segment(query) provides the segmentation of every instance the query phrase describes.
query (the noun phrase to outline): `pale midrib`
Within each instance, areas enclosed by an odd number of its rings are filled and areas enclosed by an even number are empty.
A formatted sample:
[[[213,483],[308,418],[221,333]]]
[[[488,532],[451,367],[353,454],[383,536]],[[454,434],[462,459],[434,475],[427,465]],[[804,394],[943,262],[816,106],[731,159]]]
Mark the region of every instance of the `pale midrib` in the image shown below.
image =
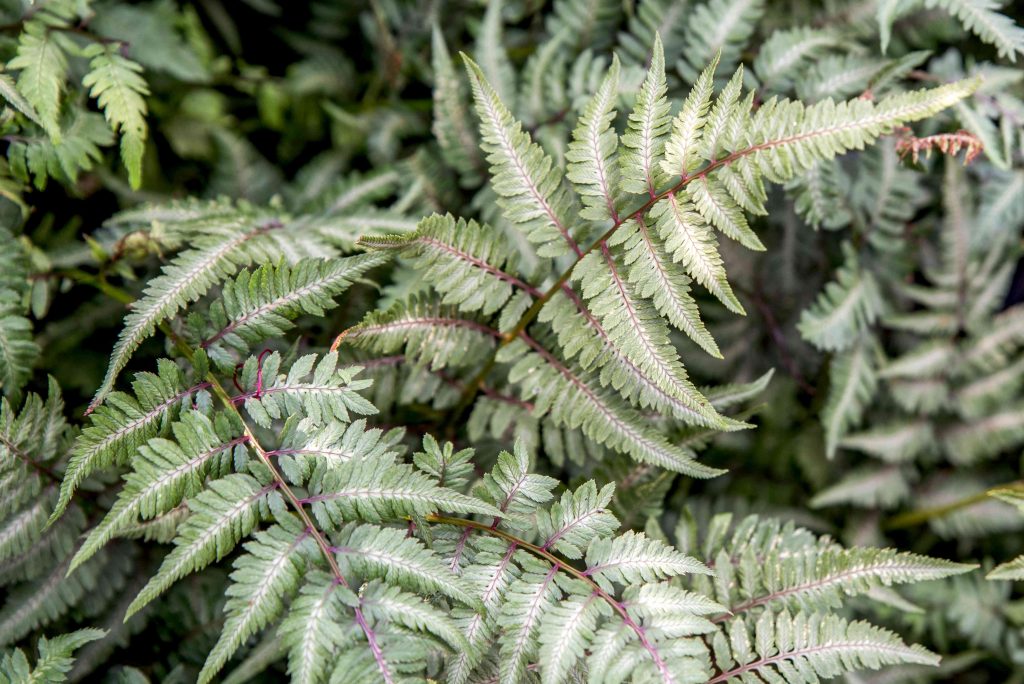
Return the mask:
[[[739,604],[730,610],[731,615],[715,618],[713,622],[719,622],[751,609],[791,595],[803,592],[811,592],[865,576],[876,576],[889,571],[899,572],[930,571],[936,569],[926,566],[900,563],[898,558],[884,564],[860,566],[855,568],[783,589]]]
[[[285,295],[265,303],[233,320],[225,327],[209,338],[200,343],[200,347],[205,349],[228,334],[271,311],[285,306],[311,293],[321,290],[327,290],[336,282],[346,280],[345,276],[335,273],[333,277],[321,278]]]
[[[871,650],[903,655],[911,649],[880,644],[874,642],[861,640],[825,644],[780,654],[749,663],[739,668],[725,672],[710,680],[707,684],[718,684],[745,673],[754,670],[782,661],[805,657],[827,651],[859,651],[866,648]]]
[[[535,201],[547,215],[551,225],[558,230],[571,248],[579,255],[580,251],[568,231],[556,215],[546,199],[542,197],[532,178],[526,171],[518,154],[500,122],[501,118],[495,110],[490,98],[485,96],[483,99],[488,109],[488,114],[506,157],[511,160],[522,182],[524,182]],[[531,141],[527,144],[535,144]]]

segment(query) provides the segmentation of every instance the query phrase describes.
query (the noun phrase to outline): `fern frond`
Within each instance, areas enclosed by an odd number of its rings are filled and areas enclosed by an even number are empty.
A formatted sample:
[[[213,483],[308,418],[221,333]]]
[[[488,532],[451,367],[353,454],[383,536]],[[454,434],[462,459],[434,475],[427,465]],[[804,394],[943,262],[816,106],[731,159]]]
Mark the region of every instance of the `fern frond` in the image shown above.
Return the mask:
[[[534,400],[534,415],[544,415],[549,413],[555,424],[578,428],[596,442],[629,454],[638,461],[654,464],[672,471],[685,473],[695,477],[713,477],[725,471],[703,465],[695,460],[696,454],[686,447],[670,444],[647,424],[641,415],[597,387],[596,381],[573,373],[547,351],[535,347],[536,354],[526,354],[510,370],[509,381],[520,385],[523,399]]]
[[[349,605],[359,600],[350,590],[335,582],[333,577],[321,571],[313,570],[308,572],[300,590],[278,628],[277,633],[288,652],[288,671],[292,681],[298,684],[317,684],[326,680],[332,664],[332,656],[338,648],[350,644],[355,638],[354,629],[345,630],[344,625]]]
[[[157,326],[189,303],[204,295],[215,283],[233,273],[238,267],[247,265],[259,248],[259,237],[274,229],[277,224],[252,225],[243,219],[221,225],[207,226],[203,235],[194,240],[191,248],[179,254],[163,269],[163,273],[152,280],[125,319],[125,324],[117,342],[106,374],[90,405],[90,412],[95,410],[111,390],[117,377],[139,345],[156,330]]]
[[[734,68],[741,52],[752,35],[756,24],[765,11],[765,3],[761,0],[710,0],[694,8],[687,24],[682,60],[679,64],[680,73],[691,82],[696,80],[698,71],[717,55],[727,70]]]
[[[239,472],[208,483],[202,492],[188,500],[189,516],[179,528],[174,542],[176,546],[164,559],[158,571],[134,599],[125,614],[125,620],[140,610],[187,574],[201,570],[212,562],[219,561],[234,549],[240,540],[252,532],[271,504],[270,498],[279,498],[276,484],[262,485],[253,477]]]
[[[342,542],[334,549],[338,556],[339,563],[349,564],[364,576],[384,578],[390,583],[412,588],[421,593],[427,594],[437,592],[466,605],[473,606],[476,602],[464,580],[453,574],[440,558],[417,539],[408,537],[404,529],[386,528],[366,524],[342,531]]]
[[[28,659],[22,650],[18,649],[9,654],[5,654],[0,662],[0,680],[11,683],[20,682],[35,684],[56,684],[66,681],[66,674],[72,670],[74,662],[73,653],[87,644],[103,638],[108,633],[104,630],[88,628],[51,638],[41,637],[37,645],[38,655],[34,666],[30,665]]]
[[[537,512],[536,527],[543,541],[542,549],[551,549],[571,559],[581,558],[590,542],[595,538],[608,536],[617,530],[620,524],[617,518],[607,509],[614,495],[614,485],[608,484],[599,490],[591,479],[572,492],[565,492],[559,501],[553,504],[545,511]]]
[[[196,411],[187,411],[170,427],[175,440],[155,436],[139,449],[133,471],[125,476],[125,484],[115,503],[101,523],[94,527],[71,563],[69,573],[81,565],[101,548],[122,529],[139,518],[148,519],[172,509],[184,499],[198,494],[214,460],[221,457],[234,458],[245,452],[246,437],[226,437],[220,433],[230,430],[226,425],[219,428],[206,416]]]
[[[360,604],[367,617],[377,621],[387,621],[414,631],[435,636],[443,640],[453,652],[457,653],[470,647],[466,639],[446,613],[420,597],[403,591],[397,587],[375,581],[368,584],[362,594]]]
[[[7,68],[19,71],[17,85],[19,93],[32,105],[43,127],[55,144],[61,140],[61,128],[59,124],[60,107],[66,79],[67,57],[61,37],[42,21],[28,21],[19,36],[16,56],[8,62]]]
[[[421,220],[415,233],[403,236],[365,237],[360,239],[359,246],[382,251],[395,250],[421,272],[423,279],[443,295],[442,301],[466,311],[480,310],[486,316],[502,308],[516,290],[536,295],[537,291],[517,277],[511,250],[501,233],[488,226],[447,215],[434,214]]]
[[[460,173],[465,182],[474,182],[482,162],[479,157],[479,143],[463,99],[463,89],[439,27],[435,24],[432,29],[432,66],[434,74],[433,106],[434,118],[432,129],[446,161]]]
[[[671,125],[670,107],[666,94],[665,58],[660,36],[656,34],[652,50],[651,62],[632,111],[629,116],[627,129],[621,136],[622,152],[619,158],[619,186],[623,192],[653,197],[664,183],[663,173],[658,162],[664,153],[665,142]]]
[[[869,403],[877,388],[877,373],[872,360],[872,345],[866,341],[860,341],[851,348],[833,358],[830,369],[830,385],[829,394],[821,418],[826,434],[826,453],[832,457],[839,442],[849,429],[859,424]]]
[[[837,482],[819,492],[810,502],[811,507],[818,508],[839,505],[850,505],[873,509],[879,508],[890,509],[907,500],[911,493],[910,483],[907,474],[897,466],[888,465],[883,467],[867,466],[851,470]]]
[[[522,441],[516,441],[512,453],[505,451],[500,452],[494,466],[489,473],[485,474],[482,481],[482,491],[477,491],[477,496],[489,502],[496,508],[506,524],[526,521],[532,524],[532,518],[538,511],[538,507],[554,498],[551,491],[558,485],[558,481],[553,478],[530,472],[530,458]]]
[[[414,470],[410,464],[396,464],[393,459],[386,456],[370,459],[357,457],[340,463],[334,463],[320,470],[309,495],[303,502],[311,504],[312,513],[324,529],[336,529],[343,521],[360,520],[372,522],[394,521],[413,516],[420,517],[440,511],[500,516],[502,512],[473,498],[437,485],[431,478]]]
[[[665,158],[661,163],[662,169],[671,176],[684,176],[696,170],[699,164],[699,145],[703,128],[706,123],[714,87],[714,74],[720,61],[717,55],[700,74],[686,98],[679,112],[673,120],[671,133],[665,146]]]
[[[567,252],[567,248],[579,251],[572,234],[573,225],[569,220],[573,213],[571,200],[562,183],[562,175],[553,162],[514,118],[476,64],[464,55],[480,122],[482,145],[491,166],[492,186],[499,197],[498,202],[509,221],[520,226],[530,241],[538,245],[538,253],[542,256],[558,256]]]
[[[761,46],[754,63],[754,70],[764,87],[770,88],[775,91],[781,91],[789,87],[793,80],[798,65],[807,60],[819,58],[829,49],[838,45],[841,39],[831,30],[801,26],[791,29],[775,30]]]
[[[846,435],[839,442],[839,446],[864,452],[889,463],[912,462],[917,456],[929,449],[935,444],[935,437],[931,424],[922,420],[887,423],[868,430]]]
[[[965,29],[976,35],[984,41],[997,47],[999,56],[1015,62],[1017,53],[1024,54],[1024,29],[1017,25],[1013,19],[996,11],[1001,5],[993,0],[925,0],[925,7],[929,9],[940,8],[958,19]]]
[[[207,315],[195,325],[202,328],[202,341],[198,344],[216,361],[227,367],[234,367],[236,360],[227,350],[244,354],[264,340],[282,336],[293,327],[293,320],[303,314],[323,316],[326,311],[335,307],[337,297],[349,288],[361,275],[384,262],[385,258],[379,255],[358,255],[329,261],[304,259],[293,264],[264,265],[253,271],[243,270],[232,280],[224,284],[219,297],[211,306]]]
[[[612,253],[606,246],[583,257],[573,272],[573,277],[582,284],[583,295],[595,317],[599,319],[610,343],[622,351],[623,355],[645,376],[652,379],[664,392],[680,401],[705,424],[714,424],[719,416],[689,380],[674,346],[670,343],[668,326],[650,301],[642,298],[624,276],[621,252]]]
[[[856,253],[849,245],[844,245],[845,259],[843,266],[837,271],[835,282],[828,283],[813,305],[802,313],[798,328],[802,337],[820,349],[828,351],[839,351],[850,347],[867,328],[875,322],[884,309],[884,301],[876,279],[870,271],[860,268]]]
[[[861,621],[850,622],[833,615],[782,612],[775,614],[767,612],[752,627],[741,619],[734,622],[728,640],[722,632],[716,636],[713,649],[718,672],[708,683],[715,684],[746,679],[756,676],[784,681],[796,677],[815,683],[844,673],[902,663],[936,665],[939,657],[920,646],[907,646],[893,633]]]
[[[711,574],[710,570],[701,562],[680,552],[656,539],[647,538],[644,534],[630,531],[612,539],[595,539],[587,549],[585,574],[607,590],[614,583],[625,585],[654,581],[676,576],[694,574]]]
[[[524,568],[522,575],[513,581],[505,593],[502,608],[497,618],[497,624],[502,629],[500,672],[502,682],[517,682],[524,676],[526,662],[535,656],[539,649],[538,636],[547,613],[553,608],[562,596],[562,592],[555,580],[557,568],[535,560],[522,554],[520,563]]]
[[[618,238],[623,239],[623,262],[628,268],[628,281],[635,286],[638,297],[651,300],[660,314],[712,356],[721,359],[721,354],[715,341],[701,319],[698,307],[689,290],[690,279],[676,270],[663,240],[650,229],[643,219],[638,219],[627,229],[621,229]]]
[[[344,334],[343,341],[359,348],[368,349],[378,354],[393,354],[401,349],[414,362],[436,370],[452,365],[458,366],[474,364],[492,350],[497,332],[474,320],[459,317],[456,311],[437,302],[421,297],[397,303],[387,311],[370,313],[361,323]]]
[[[119,53],[116,45],[96,43],[83,50],[84,56],[90,59],[90,70],[83,79],[83,86],[89,89],[90,96],[96,99],[112,129],[121,135],[121,158],[128,173],[130,186],[136,190],[141,184],[142,160],[147,132],[146,116],[147,106],[144,98],[150,93],[142,74],[142,67]]]
[[[539,662],[543,663],[541,671],[541,684],[554,684],[565,681],[572,668],[585,657],[586,646],[594,640],[598,618],[611,613],[606,604],[596,596],[574,596],[560,603],[548,612],[540,628],[537,638],[540,644],[539,654]]]
[[[374,415],[378,410],[358,393],[371,385],[371,380],[356,378],[360,369],[356,367],[339,367],[337,352],[331,352],[318,359],[316,354],[304,355],[292,363],[286,374],[280,371],[281,355],[275,352],[262,359],[250,355],[240,373],[242,386],[253,388],[251,393],[245,397],[244,407],[247,413],[258,426],[270,427],[275,420],[280,420],[292,415],[302,415],[300,430],[324,425],[332,421],[350,422],[350,412],[359,415]]]
[[[710,226],[682,192],[677,195],[669,195],[667,199],[655,206],[651,213],[657,224],[661,238],[665,241],[666,249],[671,252],[675,263],[681,263],[689,275],[714,295],[730,310],[741,314],[745,313],[727,280],[724,266],[718,250],[717,240]]]
[[[92,169],[102,157],[101,148],[113,143],[113,135],[100,114],[77,109],[62,119],[62,131],[58,143],[47,137],[26,137],[11,141],[7,154],[12,174],[24,183],[33,182],[38,190],[46,189],[48,178],[55,178],[67,184],[73,184],[81,172]]]
[[[891,549],[870,549],[808,548],[805,552],[796,554],[769,552],[761,559],[749,554],[740,561],[740,573],[746,578],[738,593],[739,602],[729,607],[729,613],[736,615],[764,606],[777,603],[808,610],[841,607],[844,597],[870,594],[875,588],[939,579],[972,571],[978,566],[950,562]]]
[[[618,139],[612,126],[618,94],[620,65],[616,57],[600,86],[584,108],[578,124],[573,131],[573,138],[566,153],[567,167],[566,177],[572,183],[584,206],[580,213],[582,217],[593,221],[618,220],[621,201],[620,195],[619,166],[616,156]]]
[[[255,533],[254,540],[245,544],[246,553],[236,560],[231,577],[232,583],[227,590],[228,601],[225,606],[226,620],[219,639],[207,658],[197,680],[204,684],[212,680],[237,650],[249,637],[280,616],[288,599],[296,593],[312,547],[312,539],[297,519],[288,517],[266,530]]]
[[[39,349],[34,340],[31,321],[25,316],[21,295],[14,291],[0,288],[0,388],[6,396],[17,397],[25,384],[31,376],[33,368],[39,355]]]
[[[116,463],[126,463],[139,447],[151,438],[165,432],[182,407],[192,395],[204,390],[204,384],[187,387],[181,369],[170,360],[162,359],[157,362],[157,373],[138,373],[132,384],[133,394],[115,392],[108,397],[106,403],[91,415],[91,425],[85,428],[75,441],[61,486],[59,499],[51,516],[51,522],[59,517],[68,506],[76,489],[91,473]]]

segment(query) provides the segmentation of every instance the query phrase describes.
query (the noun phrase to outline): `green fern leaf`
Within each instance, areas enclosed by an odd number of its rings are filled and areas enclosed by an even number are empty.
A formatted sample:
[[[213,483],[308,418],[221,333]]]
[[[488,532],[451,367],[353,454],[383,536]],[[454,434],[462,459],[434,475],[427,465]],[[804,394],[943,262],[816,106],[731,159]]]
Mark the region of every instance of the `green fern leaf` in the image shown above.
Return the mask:
[[[61,128],[59,124],[61,100],[65,85],[67,66],[67,58],[61,37],[42,21],[28,21],[19,36],[16,56],[8,62],[7,69],[19,70],[17,86],[21,94],[35,110],[42,126],[55,144],[61,140]]]
[[[739,681],[755,676],[784,681],[799,678],[812,684],[849,672],[903,663],[936,665],[939,657],[919,646],[907,646],[893,633],[864,622],[849,622],[833,615],[782,612],[775,614],[767,612],[755,623],[753,637],[749,633],[750,626],[738,619],[728,641],[721,633],[716,639],[714,651],[719,673],[709,680],[709,684]]]
[[[622,152],[619,158],[620,178],[619,186],[624,192],[653,197],[664,183],[664,175],[658,162],[664,154],[665,143],[671,123],[670,108],[666,95],[667,88],[666,84],[664,50],[659,35],[655,35],[649,70],[637,96],[634,108],[629,117],[627,131],[621,136]]]
[[[619,166],[615,158],[618,145],[618,140],[612,125],[615,115],[614,108],[618,95],[620,65],[616,57],[600,86],[588,102],[573,133],[573,139],[566,153],[568,165],[566,176],[573,185],[585,206],[580,213],[582,217],[593,221],[618,220],[621,201],[619,195]]]
[[[327,680],[332,664],[332,657],[337,648],[351,643],[353,635],[343,627],[349,618],[349,606],[358,604],[360,599],[349,590],[335,581],[333,576],[318,570],[307,572],[303,585],[277,630],[278,635],[284,647],[288,649],[288,671],[292,681],[298,684],[318,684]]]
[[[41,637],[37,645],[38,657],[34,666],[30,665],[23,651],[19,649],[4,655],[0,663],[0,681],[13,683],[40,684],[56,684],[67,681],[66,675],[71,671],[74,663],[73,653],[85,645],[103,638],[108,634],[106,630],[87,628],[52,638]]]
[[[254,540],[244,544],[246,552],[235,561],[225,607],[226,620],[221,635],[206,661],[198,677],[200,684],[210,682],[245,641],[279,616],[285,608],[285,602],[298,591],[300,581],[313,546],[309,533],[297,519],[289,517],[265,531],[255,533]]]
[[[286,374],[280,373],[281,355],[275,352],[261,360],[250,356],[240,372],[241,386],[254,388],[244,401],[245,410],[255,423],[263,427],[270,427],[274,420],[280,420],[292,415],[302,415],[300,429],[306,430],[334,421],[346,423],[351,420],[350,414],[373,415],[378,410],[358,393],[370,386],[372,381],[355,377],[361,370],[357,367],[339,367],[337,352],[326,353],[318,362],[316,354],[305,355],[293,362]]]
[[[867,328],[875,322],[884,309],[884,301],[876,279],[869,271],[860,268],[856,254],[849,245],[844,245],[845,259],[843,266],[838,270],[836,282],[827,284],[815,303],[802,314],[798,328],[803,338],[822,350],[837,351],[850,347]]]
[[[90,72],[82,79],[83,86],[90,89],[90,96],[96,98],[114,132],[122,134],[121,157],[128,172],[130,186],[136,190],[141,185],[142,161],[148,128],[146,122],[147,105],[144,98],[150,93],[142,74],[142,67],[119,53],[114,45],[97,43],[87,47],[82,54],[90,60]]]
[[[163,273],[150,281],[142,296],[125,319],[125,325],[118,339],[106,374],[89,407],[89,412],[94,411],[111,390],[118,375],[139,345],[156,330],[157,326],[189,303],[204,295],[214,284],[250,262],[259,245],[259,238],[274,228],[274,224],[253,226],[243,219],[222,225],[207,226],[203,234],[192,242],[193,247],[178,255],[163,269]]]
[[[659,580],[674,576],[698,573],[711,574],[710,570],[699,561],[678,551],[656,539],[647,538],[644,534],[630,531],[612,539],[595,539],[586,550],[586,575],[608,590],[615,583],[626,585]]]
[[[275,484],[264,486],[250,476],[239,472],[208,483],[202,492],[188,500],[189,516],[179,529],[174,541],[175,547],[164,559],[159,570],[139,593],[127,609],[125,619],[139,611],[187,574],[199,571],[211,563],[220,560],[233,550],[239,542],[256,528],[261,516],[261,511],[270,506],[269,498],[278,497]]]
[[[220,295],[201,322],[202,336],[199,348],[206,349],[211,358],[225,367],[234,367],[236,360],[227,350],[244,354],[264,340],[282,336],[293,327],[293,320],[303,314],[320,316],[337,305],[336,298],[350,287],[361,275],[386,261],[382,255],[358,255],[336,260],[303,259],[292,265],[264,265],[254,271],[243,270],[232,280],[224,284]]]
[[[476,605],[471,592],[462,579],[453,574],[434,552],[424,547],[418,539],[407,537],[404,529],[386,528],[365,524],[350,530],[346,538],[336,549],[339,561],[349,564],[364,576],[385,578],[390,584],[401,586],[421,594],[436,592],[467,605]]]
[[[6,289],[0,289],[0,388],[6,396],[18,397],[22,388],[31,376],[34,365],[39,355],[39,349],[33,338],[31,321],[25,316],[21,297],[17,292]]]
[[[178,505],[184,499],[198,494],[214,459],[224,456],[231,459],[233,451],[245,452],[246,437],[224,438],[211,420],[199,412],[191,411],[182,414],[181,419],[170,427],[175,441],[159,437],[152,438],[140,449],[134,463],[134,470],[125,476],[125,485],[114,505],[100,524],[94,527],[71,562],[69,573],[90,558],[116,534],[138,518],[149,519]]]
[[[303,501],[312,505],[312,513],[325,529],[336,529],[343,521],[360,520],[378,522],[399,520],[408,516],[423,516],[442,511],[499,516],[500,511],[473,498],[436,485],[428,476],[415,471],[411,465],[395,463],[392,457],[354,458],[341,463],[333,463],[317,472],[309,496]]]
[[[576,247],[569,218],[572,214],[572,202],[562,183],[561,173],[552,161],[522,128],[503,103],[480,69],[472,60],[464,56],[473,91],[480,123],[482,145],[491,166],[492,186],[499,197],[498,202],[508,220],[521,226],[529,240],[539,246],[538,253],[542,256],[559,256]]]
[[[501,234],[489,226],[447,215],[434,214],[421,220],[415,233],[404,236],[366,237],[360,239],[359,246],[383,251],[396,250],[422,273],[422,278],[443,295],[443,303],[457,306],[464,311],[480,311],[485,315],[491,314],[503,307],[517,287],[520,291],[537,294],[535,290],[517,277],[511,249]]]
[[[194,394],[203,390],[201,385],[186,388],[183,375],[179,367],[169,360],[161,359],[158,363],[158,374],[140,373],[136,375],[132,385],[134,395],[116,392],[109,396],[105,405],[92,414],[90,426],[85,428],[76,440],[61,484],[60,497],[50,519],[51,524],[64,512],[77,488],[91,473],[116,463],[125,464],[141,445],[156,435],[165,433],[184,402]]]
[[[870,401],[877,387],[877,377],[872,358],[872,344],[862,341],[835,357],[832,362],[830,370],[830,385],[829,394],[821,418],[826,434],[826,451],[829,457],[833,456],[840,440],[849,429],[859,424]]]

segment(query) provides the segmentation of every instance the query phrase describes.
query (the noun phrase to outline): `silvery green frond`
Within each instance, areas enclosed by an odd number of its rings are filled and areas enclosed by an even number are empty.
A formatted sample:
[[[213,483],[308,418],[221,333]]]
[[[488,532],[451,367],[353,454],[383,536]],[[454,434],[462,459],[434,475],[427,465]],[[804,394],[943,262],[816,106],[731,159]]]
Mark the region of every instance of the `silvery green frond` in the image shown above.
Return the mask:
[[[138,594],[127,610],[126,619],[156,598],[184,576],[198,571],[229,554],[241,540],[251,533],[273,505],[268,502],[271,497],[280,497],[275,485],[263,485],[250,475],[235,473],[211,482],[203,491],[188,500],[189,515],[179,528],[174,541],[175,547],[164,559],[158,571]]]
[[[425,297],[414,297],[405,302],[399,302],[386,311],[369,313],[360,324],[345,333],[344,343],[382,355],[403,351],[413,361],[436,371],[448,366],[472,365],[492,349],[497,332],[474,319],[460,316],[457,310]]]
[[[339,647],[347,646],[355,640],[357,627],[349,622],[348,613],[351,605],[358,602],[358,598],[348,589],[335,582],[333,576],[318,570],[311,570],[304,576],[302,585],[287,614],[277,628],[278,636],[288,650],[288,667],[292,681],[298,684],[317,684],[326,680],[332,667],[334,654]]]
[[[174,438],[154,437],[139,448],[138,454],[133,461],[133,470],[124,477],[125,484],[115,503],[105,517],[90,533],[69,567],[72,571],[91,557],[121,530],[140,519],[150,519],[175,507],[184,499],[197,495],[201,490],[207,475],[222,469],[218,464],[240,458],[246,449],[244,436],[231,436],[232,426],[225,421],[214,421],[198,411],[187,411],[169,429]]]
[[[624,192],[636,195],[654,196],[664,183],[664,175],[658,161],[664,155],[665,143],[671,126],[670,107],[666,94],[665,56],[660,36],[656,34],[652,50],[652,54],[646,77],[636,97],[634,108],[629,114],[627,130],[621,136],[621,152],[618,158],[620,179],[619,188]]]
[[[538,253],[542,256],[559,256],[575,245],[570,218],[572,214],[572,201],[562,182],[562,174],[551,159],[515,119],[478,66],[471,60],[464,58],[472,86],[480,127],[482,147],[487,154],[492,178],[492,186],[499,197],[498,201],[507,220],[520,226],[531,242],[539,245]]]
[[[357,392],[370,386],[371,381],[357,378],[359,367],[339,367],[337,352],[331,352],[318,359],[316,354],[305,355],[294,361],[285,373],[281,371],[281,355],[275,352],[265,357],[249,357],[241,370],[240,379],[243,387],[253,388],[244,401],[245,410],[257,425],[269,427],[273,421],[296,415],[302,415],[302,426],[312,427],[321,426],[331,421],[350,422],[352,414],[363,416],[375,414],[377,409]]]
[[[695,574],[711,574],[707,567],[699,561],[680,552],[658,540],[647,538],[644,534],[630,531],[612,539],[595,539],[589,546],[586,553],[587,576],[591,577],[602,586],[609,587],[614,583],[625,585],[663,579],[680,575]]]
[[[60,497],[50,520],[55,520],[66,508],[79,485],[93,472],[116,463],[125,464],[140,446],[153,437],[165,433],[185,402],[206,389],[203,385],[186,386],[185,378],[180,368],[170,360],[162,359],[157,362],[157,373],[144,372],[136,374],[132,384],[132,393],[114,392],[90,417],[91,423],[76,438],[60,489]]]
[[[559,483],[553,478],[530,472],[530,458],[522,442],[517,442],[512,453],[501,451],[492,470],[483,477],[483,490],[478,493],[478,497],[491,502],[500,512],[501,517],[507,519],[516,525],[517,519],[526,518],[537,511],[538,506],[553,499],[552,491]]]
[[[869,270],[861,268],[853,248],[844,245],[846,260],[836,274],[836,280],[827,284],[813,306],[805,310],[801,317],[799,329],[803,338],[821,349],[828,351],[839,351],[849,348],[866,329],[874,323],[883,311],[884,303],[876,278]]]
[[[235,561],[225,607],[226,620],[220,637],[207,658],[199,677],[200,682],[210,682],[247,638],[277,619],[285,609],[286,601],[297,593],[311,551],[312,539],[296,518],[288,518],[264,531],[255,533],[254,539],[244,545],[245,553]]]
[[[617,220],[621,202],[619,187],[619,165],[616,158],[618,139],[612,125],[616,113],[615,108],[618,98],[620,64],[616,57],[601,85],[585,106],[566,154],[567,170],[566,176],[580,197],[585,207],[580,213],[582,217],[594,221]]]
[[[893,633],[862,621],[850,622],[833,615],[783,611],[778,613],[766,612],[756,621],[735,620],[728,634],[720,633],[715,637],[713,649],[717,674],[707,681],[715,683],[741,681],[752,676],[781,681],[797,677],[808,682],[815,683],[848,672],[906,663],[936,665],[939,657],[917,645],[907,646]]]
[[[878,385],[878,376],[885,373],[879,373],[875,366],[873,343],[869,340],[860,340],[850,348],[835,355],[832,360],[830,368],[830,386],[826,405],[821,415],[822,424],[826,433],[826,452],[831,457],[840,441],[850,429],[859,425]]]
[[[390,584],[396,584],[423,594],[438,593],[464,604],[472,606],[477,602],[464,579],[455,575],[436,553],[415,538],[407,537],[404,529],[389,528],[367,524],[341,530],[341,542],[334,548],[339,562],[349,566],[366,578],[383,578]]]
[[[516,290],[529,293],[534,290],[520,279],[507,242],[502,234],[489,226],[451,216],[434,214],[421,220],[415,233],[399,236],[368,237],[360,240],[360,246],[384,252],[395,251],[421,273],[421,278],[441,294],[443,303],[456,306],[463,311],[480,311],[487,316],[502,308]]]
[[[606,536],[616,531],[621,523],[607,509],[614,493],[614,485],[610,484],[598,490],[594,481],[590,480],[572,492],[565,492],[559,501],[553,504],[547,509],[538,512],[536,524],[545,549],[551,549],[569,558],[580,558],[593,538]]]
[[[314,483],[305,502],[311,504],[311,511],[323,528],[329,530],[339,527],[345,521],[362,520],[372,522],[395,521],[411,516],[420,517],[440,511],[498,516],[501,511],[476,499],[438,485],[428,476],[415,470],[411,464],[396,463],[388,455],[367,458],[361,456],[327,465],[314,473]]]
[[[679,70],[686,79],[693,82],[700,68],[718,55],[725,69],[733,70],[742,51],[753,34],[757,23],[765,11],[764,0],[708,0],[693,8],[687,24],[684,46],[683,59],[679,65]]]
[[[227,368],[235,365],[238,355],[246,353],[265,340],[281,337],[295,326],[293,321],[301,315],[323,316],[325,312],[337,306],[337,298],[367,271],[384,263],[386,259],[380,255],[359,255],[335,260],[303,259],[294,264],[266,264],[255,270],[244,270],[223,285],[219,297],[195,324],[200,340],[198,346],[206,351],[214,361]]]

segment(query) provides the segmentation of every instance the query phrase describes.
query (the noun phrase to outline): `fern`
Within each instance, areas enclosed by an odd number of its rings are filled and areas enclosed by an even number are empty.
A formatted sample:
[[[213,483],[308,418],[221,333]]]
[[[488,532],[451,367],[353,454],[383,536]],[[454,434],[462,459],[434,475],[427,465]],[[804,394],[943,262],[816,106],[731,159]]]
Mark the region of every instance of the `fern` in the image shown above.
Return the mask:
[[[145,96],[149,94],[145,81],[140,74],[142,67],[119,54],[110,46],[95,44],[86,49],[85,56],[91,58],[91,71],[83,78],[83,85],[90,89],[90,95],[96,98],[114,132],[121,134],[121,158],[128,172],[130,185],[135,189],[141,185],[142,159],[147,129]]]
[[[0,167],[0,595],[0,679],[215,681],[678,682],[868,680],[1015,679],[1020,660],[1018,591],[1007,579],[1021,577],[1018,452],[1024,442],[1024,310],[1017,301],[1021,95],[1013,26],[993,3],[827,4],[764,0],[490,1],[460,8],[399,2],[315,3],[297,14],[263,1],[226,14],[209,4],[52,1],[4,15],[9,47],[0,125],[8,159]],[[968,166],[950,154],[901,158],[951,136],[972,137]],[[241,16],[277,27],[253,43]]]
[[[94,629],[84,629],[48,639],[43,637],[38,644],[38,657],[33,667],[30,663],[24,652],[18,649],[9,654],[5,654],[0,665],[0,673],[7,682],[24,682],[57,683],[65,681],[65,675],[71,670],[73,662],[72,653],[87,644],[105,636],[105,631]]]

